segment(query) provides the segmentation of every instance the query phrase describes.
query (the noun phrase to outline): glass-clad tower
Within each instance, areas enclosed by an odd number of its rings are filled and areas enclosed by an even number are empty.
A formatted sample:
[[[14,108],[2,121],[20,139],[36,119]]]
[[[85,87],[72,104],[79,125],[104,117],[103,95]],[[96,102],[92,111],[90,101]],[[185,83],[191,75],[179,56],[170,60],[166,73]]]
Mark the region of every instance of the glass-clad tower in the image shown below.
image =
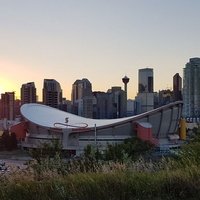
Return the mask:
[[[184,102],[183,109],[183,113],[184,117],[197,118],[199,118],[200,116],[200,58],[191,58],[187,64],[186,64],[184,69],[183,70],[183,104]]]

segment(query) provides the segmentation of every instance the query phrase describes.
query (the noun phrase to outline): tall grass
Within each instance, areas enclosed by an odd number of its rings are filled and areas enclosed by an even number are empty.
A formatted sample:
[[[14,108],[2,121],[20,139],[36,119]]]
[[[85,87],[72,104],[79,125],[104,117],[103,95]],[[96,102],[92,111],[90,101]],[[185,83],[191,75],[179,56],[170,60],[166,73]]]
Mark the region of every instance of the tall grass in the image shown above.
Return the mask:
[[[39,200],[48,199],[56,199],[90,200],[122,200],[145,199],[198,199],[200,192],[200,172],[198,166],[194,166],[191,168],[177,169],[170,172],[165,170],[157,172],[136,172],[124,171],[126,172],[117,171],[110,173],[80,173],[63,176],[50,177],[40,180],[30,180],[27,176],[27,180],[22,180],[6,182],[4,181],[0,183],[0,199],[23,200],[35,199]]]
[[[61,160],[57,159],[57,164],[50,159],[40,163],[41,166],[37,166],[38,163],[34,163],[24,170],[18,170],[14,169],[9,173],[0,175],[0,199],[4,200],[8,199],[13,200],[37,200],[44,199],[55,200],[59,199],[68,200],[115,200],[154,199],[160,200],[165,199],[197,199],[200,194],[200,169],[198,164],[189,162],[182,167],[180,167],[179,161],[164,158],[155,163],[150,161],[148,162],[141,158],[134,162],[121,163],[109,161],[104,163],[100,162],[96,163],[92,161],[82,159],[65,163]]]
[[[16,168],[10,169],[10,173],[0,174],[0,200],[56,200],[144,200],[163,200],[161,199],[171,200],[182,199],[180,200],[196,199],[200,199],[200,144],[196,143],[184,148],[177,159],[169,158],[163,158],[156,162],[148,161],[141,157],[134,161],[128,158],[124,159],[120,162],[118,161],[96,160],[92,157],[83,157],[77,160],[72,160],[64,161],[57,153],[54,158],[44,157],[38,161],[36,160],[30,163],[26,169],[18,169]]]

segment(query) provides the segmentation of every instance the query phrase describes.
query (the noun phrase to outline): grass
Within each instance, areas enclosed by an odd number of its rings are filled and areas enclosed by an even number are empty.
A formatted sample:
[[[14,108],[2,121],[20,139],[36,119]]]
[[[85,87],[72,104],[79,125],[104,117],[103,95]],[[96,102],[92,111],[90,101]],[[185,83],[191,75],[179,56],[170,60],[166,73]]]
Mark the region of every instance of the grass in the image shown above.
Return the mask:
[[[82,172],[78,162],[71,164],[71,171],[67,171],[67,173],[61,173],[55,168],[61,165],[57,164],[53,168],[49,168],[45,165],[42,169],[43,171],[39,173],[30,165],[27,169],[15,171],[14,170],[7,174],[2,174],[0,178],[0,199],[3,200],[30,200],[41,200],[45,199],[52,200],[95,200],[136,200],[143,199],[147,200],[154,199],[160,200],[164,199],[169,200],[182,199],[180,200],[193,199],[197,199],[200,194],[200,170],[199,165],[190,163],[181,167],[175,161],[164,159],[157,163],[147,162],[141,158],[138,161],[129,163],[120,163],[112,162],[100,163],[100,167],[95,170],[83,171]]]
[[[185,200],[199,199],[200,193],[200,143],[188,146],[183,150],[181,155],[178,159],[168,158],[163,158],[159,161],[154,162],[145,160],[141,157],[134,161],[127,158],[122,161],[98,161],[91,157],[84,157],[81,159],[64,162],[60,157],[58,153],[53,158],[45,157],[39,160],[35,160],[30,163],[26,169],[10,169],[10,173],[0,174],[0,199],[3,200],[50,200],[106,200],[153,200],[174,200],[178,199]]]
[[[153,173],[145,172],[141,173],[137,172],[116,172],[105,174],[107,173],[84,173],[72,174],[65,176],[59,176],[41,180],[29,180],[29,178],[16,182],[15,181],[0,183],[0,199],[21,200],[38,199],[36,200],[45,199],[56,199],[90,200],[115,200],[154,199],[196,199],[200,194],[200,171],[194,166],[193,169],[177,170],[172,171],[171,173],[164,171]]]

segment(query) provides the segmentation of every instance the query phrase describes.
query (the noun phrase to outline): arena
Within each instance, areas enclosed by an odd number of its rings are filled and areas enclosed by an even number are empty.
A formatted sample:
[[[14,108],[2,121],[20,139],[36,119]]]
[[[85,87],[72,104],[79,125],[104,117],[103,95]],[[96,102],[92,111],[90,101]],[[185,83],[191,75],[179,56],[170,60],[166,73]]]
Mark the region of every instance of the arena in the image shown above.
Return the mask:
[[[124,118],[112,119],[92,119],[80,117],[54,108],[39,104],[24,104],[21,108],[21,113],[25,120],[19,124],[12,127],[13,132],[24,132],[23,137],[22,148],[38,148],[44,143],[48,143],[53,140],[58,140],[62,146],[63,150],[67,150],[77,155],[81,153],[88,144],[93,145],[101,149],[106,147],[108,143],[118,143],[123,142],[124,139],[134,136],[140,137],[141,139],[149,141],[158,146],[160,145],[162,140],[172,136],[177,133],[182,112],[182,101],[178,101],[138,115]]]

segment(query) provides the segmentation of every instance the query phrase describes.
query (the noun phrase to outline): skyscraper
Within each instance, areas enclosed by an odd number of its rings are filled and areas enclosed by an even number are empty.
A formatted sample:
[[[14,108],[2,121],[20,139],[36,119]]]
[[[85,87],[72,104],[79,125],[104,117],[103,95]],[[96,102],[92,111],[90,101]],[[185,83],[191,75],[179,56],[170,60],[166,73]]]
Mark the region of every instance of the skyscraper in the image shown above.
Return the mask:
[[[76,100],[81,99],[85,96],[90,96],[92,93],[92,85],[88,79],[84,78],[85,79],[79,80],[79,79],[74,82],[72,86],[72,93],[71,98],[73,104]]]
[[[184,69],[183,70],[183,113],[184,117],[190,117],[195,118],[200,117],[200,58],[190,58],[189,62],[186,64]]]
[[[109,97],[109,107],[108,105],[109,118],[121,118],[127,116],[127,104],[126,93],[125,91],[120,88],[122,87],[114,86],[116,87],[112,87],[109,91],[108,89]]]
[[[13,92],[7,92],[3,94],[1,94],[1,106],[0,111],[2,120],[4,118],[5,118],[9,120],[14,120],[15,118],[14,106],[15,100],[15,93]]]
[[[52,107],[59,108],[59,106],[62,102],[62,91],[60,85],[56,80],[52,79],[44,79],[43,90],[43,102],[44,104]]]
[[[29,103],[36,103],[36,90],[34,82],[28,82],[30,83],[23,84],[21,88],[21,100],[22,104]]]
[[[109,96],[110,96],[109,94],[104,92],[96,91],[97,92],[93,92],[94,99],[93,106],[93,118],[98,119],[105,119],[109,118],[108,110],[109,106]]]
[[[145,68],[143,69],[139,69],[139,76],[138,89],[138,93],[136,99],[136,113],[138,114],[154,109],[154,97],[153,80],[153,69],[151,68]]]
[[[139,93],[145,93],[143,92],[153,93],[154,89],[153,88],[153,69],[151,68],[146,68],[142,69],[139,69],[139,75],[138,90]]]
[[[173,100],[175,101],[182,100],[182,79],[179,74],[180,73],[176,73],[173,77]]]
[[[77,80],[73,83],[72,88],[71,98],[72,102],[72,111],[73,113],[84,117],[91,118],[93,117],[93,97],[94,99],[92,92],[92,85],[88,79],[85,78],[81,80]]]

